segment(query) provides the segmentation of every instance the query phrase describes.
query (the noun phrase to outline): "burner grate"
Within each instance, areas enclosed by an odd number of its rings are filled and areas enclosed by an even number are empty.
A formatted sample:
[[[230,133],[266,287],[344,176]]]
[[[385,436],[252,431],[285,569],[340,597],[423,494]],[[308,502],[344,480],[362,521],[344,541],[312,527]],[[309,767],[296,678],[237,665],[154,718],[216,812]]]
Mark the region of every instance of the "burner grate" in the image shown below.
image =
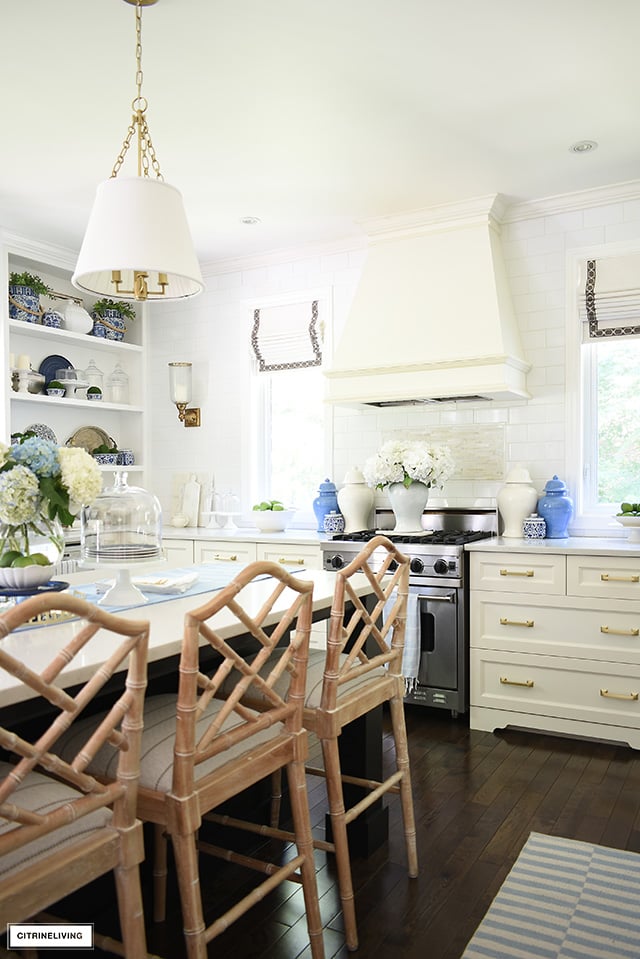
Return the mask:
[[[462,545],[475,541],[488,538],[494,535],[490,530],[437,530],[414,534],[394,534],[393,531],[362,530],[346,534],[342,533],[332,536],[332,542],[367,542],[380,533],[388,537],[393,543],[416,545],[420,544],[431,545]]]

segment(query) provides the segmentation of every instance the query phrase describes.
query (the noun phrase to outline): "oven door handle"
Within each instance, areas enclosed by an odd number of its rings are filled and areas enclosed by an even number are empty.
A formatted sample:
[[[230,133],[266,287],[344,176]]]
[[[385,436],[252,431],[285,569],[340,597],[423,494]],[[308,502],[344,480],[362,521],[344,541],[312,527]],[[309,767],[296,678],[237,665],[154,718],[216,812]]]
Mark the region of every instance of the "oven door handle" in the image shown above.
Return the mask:
[[[431,602],[438,602],[453,603],[455,600],[455,593],[449,593],[451,594],[444,595],[418,594],[418,600],[425,600]]]

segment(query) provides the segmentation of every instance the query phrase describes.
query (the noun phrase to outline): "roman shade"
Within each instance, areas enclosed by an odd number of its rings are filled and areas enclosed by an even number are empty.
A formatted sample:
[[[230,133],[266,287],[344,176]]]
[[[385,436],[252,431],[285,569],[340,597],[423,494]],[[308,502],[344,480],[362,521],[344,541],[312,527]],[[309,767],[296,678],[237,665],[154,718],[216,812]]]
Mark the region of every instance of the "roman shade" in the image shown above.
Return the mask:
[[[582,339],[585,343],[598,338],[640,336],[640,253],[622,256],[588,260],[583,265],[583,275],[581,279],[581,286],[584,292],[580,304],[580,318],[582,326]]]
[[[258,372],[270,372],[316,366],[321,366],[322,356],[318,332],[318,300],[312,301],[278,305],[254,309],[254,319],[251,337],[251,346],[256,357]]]

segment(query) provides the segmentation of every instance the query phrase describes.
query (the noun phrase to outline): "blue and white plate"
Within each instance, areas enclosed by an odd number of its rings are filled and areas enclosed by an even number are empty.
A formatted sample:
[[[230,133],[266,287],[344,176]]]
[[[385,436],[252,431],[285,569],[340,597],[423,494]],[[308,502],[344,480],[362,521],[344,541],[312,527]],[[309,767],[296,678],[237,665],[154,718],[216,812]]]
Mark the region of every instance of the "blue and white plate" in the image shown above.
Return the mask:
[[[58,441],[56,435],[52,429],[45,424],[36,423],[30,425],[25,428],[24,432],[30,432],[41,438],[52,442],[57,445]]]
[[[39,372],[44,375],[46,384],[55,379],[58,370],[65,369],[72,369],[73,365],[68,359],[60,355],[51,355],[44,358],[39,367]]]

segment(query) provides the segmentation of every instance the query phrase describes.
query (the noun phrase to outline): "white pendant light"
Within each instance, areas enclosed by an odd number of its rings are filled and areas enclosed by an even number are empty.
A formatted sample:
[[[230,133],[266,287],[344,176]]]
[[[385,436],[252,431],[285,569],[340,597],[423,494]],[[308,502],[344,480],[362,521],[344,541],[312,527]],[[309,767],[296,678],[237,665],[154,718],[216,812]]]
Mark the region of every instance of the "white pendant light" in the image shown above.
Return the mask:
[[[111,178],[99,184],[72,281],[73,285],[87,293],[130,300],[162,299],[171,300],[192,296],[201,292],[204,286],[188,225],[180,192],[163,181],[145,117],[147,102],[141,92],[142,82],[141,7],[157,0],[124,0],[136,4],[136,26],[137,94],[132,103],[133,114],[122,149],[114,165]],[[137,135],[138,173],[136,177],[117,177],[135,132]]]

